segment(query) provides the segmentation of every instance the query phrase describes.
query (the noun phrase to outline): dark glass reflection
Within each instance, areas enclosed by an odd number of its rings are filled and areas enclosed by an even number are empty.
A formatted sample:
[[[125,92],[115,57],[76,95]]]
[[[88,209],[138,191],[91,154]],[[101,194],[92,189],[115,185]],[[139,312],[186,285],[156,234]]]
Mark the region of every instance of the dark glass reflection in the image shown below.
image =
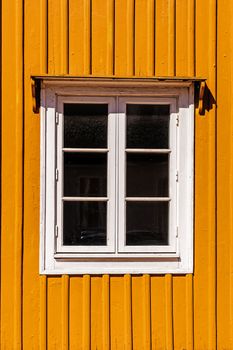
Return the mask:
[[[127,148],[169,148],[169,105],[145,105],[127,104]]]
[[[139,196],[151,197],[168,196],[168,154],[137,154],[127,154],[127,197],[134,197],[132,196],[141,197]]]
[[[168,245],[168,210],[169,202],[128,202],[126,212],[127,217],[126,234],[126,245],[134,246],[157,245]]]
[[[106,206],[106,202],[64,202],[63,233],[63,244],[68,245],[89,246],[93,245],[95,246],[106,245],[106,214],[107,210]]]
[[[107,128],[108,104],[64,104],[64,148],[107,148]]]
[[[87,197],[92,196],[107,196],[107,154],[97,153],[64,153],[64,196],[83,196]]]

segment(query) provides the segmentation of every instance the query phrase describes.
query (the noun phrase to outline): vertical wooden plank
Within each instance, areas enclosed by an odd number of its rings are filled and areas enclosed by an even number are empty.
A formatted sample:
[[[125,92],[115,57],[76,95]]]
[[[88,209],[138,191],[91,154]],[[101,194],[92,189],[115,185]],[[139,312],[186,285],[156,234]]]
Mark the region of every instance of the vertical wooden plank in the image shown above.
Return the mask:
[[[38,264],[39,246],[39,211],[40,173],[39,167],[40,151],[40,142],[39,137],[40,121],[38,115],[33,114],[32,109],[31,82],[31,75],[37,72],[42,74],[47,73],[47,0],[41,0],[37,2],[25,1],[24,4],[24,82],[25,86],[24,95],[25,122],[24,133],[24,239],[24,244],[23,249],[24,253],[23,270],[24,275],[23,284],[23,298],[21,302],[23,306],[23,346],[26,348],[35,348],[46,349],[47,337],[47,284],[45,275],[39,279],[39,268]]]
[[[91,73],[94,75],[99,75],[103,74],[112,75],[114,72],[113,62],[114,48],[114,35],[113,31],[114,23],[114,0],[105,1],[97,0],[92,0],[92,10],[91,19],[92,30],[91,34],[92,42],[92,54],[91,58],[92,64],[92,68]]]
[[[109,275],[104,275],[102,279],[102,292],[103,306],[102,304],[103,312],[103,349],[110,349],[110,279]]]
[[[70,0],[69,3],[69,68],[70,74],[83,75],[89,75],[91,72],[91,58],[90,60],[91,49],[91,0]]]
[[[193,276],[192,274],[188,274],[186,277],[186,344],[187,350],[193,350],[194,348],[194,343],[193,334],[194,330],[193,329],[193,319],[194,315],[193,304]]]
[[[56,38],[58,37],[54,35],[54,26],[55,18],[58,25],[59,25],[58,20],[59,16],[58,15],[59,11],[58,13],[59,6],[57,6],[54,10],[53,7],[53,0],[48,0],[48,71],[50,74],[54,74],[57,70],[57,66],[55,69],[55,63],[54,56],[59,53],[58,44],[59,39]],[[60,55],[58,55],[58,59],[60,60]],[[58,66],[60,66],[60,62],[59,61]]]
[[[145,320],[143,316],[145,311],[144,307],[143,288],[144,285],[143,276],[132,276],[132,321],[133,343],[133,349],[136,350],[143,349],[145,344],[144,327],[144,322]]]
[[[91,282],[90,275],[84,275],[83,278],[83,326],[82,343],[83,349],[90,350],[91,348]]]
[[[208,152],[207,148],[209,140],[208,124],[209,116],[206,112],[205,118],[199,116],[198,111],[196,111],[195,124],[195,135],[196,139],[195,154],[195,197],[200,199],[195,202],[195,233],[194,237],[195,241],[195,259],[194,264],[195,268],[194,281],[194,348],[204,348],[208,349],[208,320],[207,316],[208,308],[208,267],[209,267],[207,246],[209,248],[208,233],[208,225],[209,205],[207,196],[209,191],[208,182],[209,173],[208,164]],[[209,18],[208,11],[208,2],[197,1],[196,2],[196,74],[202,76],[208,76],[208,58],[207,54],[209,49],[204,40],[202,40],[203,36],[203,32],[208,33],[208,22]],[[202,161],[198,163],[198,159],[202,159]],[[205,192],[205,196],[201,195]],[[205,211],[202,210],[205,206]]]
[[[144,349],[147,350],[151,350],[151,283],[150,276],[148,275],[144,275],[143,278],[143,294],[144,310],[143,321],[144,345]]]
[[[48,70],[50,74],[64,74],[65,67],[64,64],[66,59],[65,57],[64,48],[66,45],[65,21],[65,17],[62,13],[63,5],[65,0],[48,0]]]
[[[195,76],[195,0],[188,0],[188,13],[187,17],[188,25],[187,31],[188,31],[187,35],[188,39],[188,45],[187,49],[188,53],[188,61],[187,65],[188,65],[187,71],[189,77]]]
[[[212,105],[210,111],[206,113],[204,118],[197,114],[196,119],[196,144],[195,153],[196,175],[195,179],[196,197],[199,200],[195,202],[195,248],[195,265],[194,288],[194,348],[205,348],[216,349],[216,221],[216,171],[215,167],[216,147],[215,139],[216,131],[215,127],[216,119],[216,114],[215,105]],[[208,77],[207,83],[212,95],[216,100],[216,19],[216,1],[212,0],[204,2],[197,0],[196,3],[196,74]],[[203,38],[205,32],[208,39],[208,46]],[[203,213],[203,207],[205,207],[205,211]]]
[[[110,75],[114,75],[115,71],[115,2],[114,0],[110,0],[108,1],[107,2],[107,37],[108,49],[106,55],[106,74]]]
[[[111,336],[110,334],[111,341],[110,350],[117,350],[123,348],[124,350],[125,332],[125,326],[124,317],[125,313],[124,306],[124,298],[125,288],[124,279],[120,276],[110,276],[110,316],[111,314],[110,320],[110,324]]]
[[[103,348],[103,333],[102,335],[103,329],[103,289],[102,291],[103,284],[102,277],[98,276],[92,276],[91,279],[91,306],[90,304],[91,312],[91,349],[96,350],[94,349],[99,349]]]
[[[176,39],[176,74],[178,76],[187,76],[188,64],[188,23],[187,18],[188,20],[188,1],[177,1],[176,4]]]
[[[40,22],[39,26],[40,30],[40,72],[44,74],[48,72],[48,54],[47,50],[48,46],[48,0],[40,0]]]
[[[62,340],[62,302],[61,304],[62,296],[62,280],[59,276],[57,277],[49,277],[47,281],[48,284],[47,291],[47,336],[48,334],[47,341],[47,349],[57,349],[61,348]]]
[[[124,346],[125,350],[132,350],[133,348],[132,329],[132,288],[131,275],[125,275],[124,278],[124,323],[125,333]]]
[[[62,296],[61,300],[62,306],[62,349],[67,350],[69,349],[69,276],[67,275],[63,275],[62,278]]]
[[[155,29],[155,25],[154,21],[155,13],[154,0],[137,0],[135,3],[135,75],[140,76],[150,76],[154,75],[155,61],[154,47]]]
[[[61,48],[61,66],[62,70],[61,73],[64,74],[68,74],[69,72],[69,0],[61,0],[60,4],[61,8],[60,10],[61,14],[61,24],[60,22],[61,30],[61,38],[60,42]]]
[[[210,156],[209,161],[209,170],[212,175],[209,182],[209,201],[210,205],[209,226],[209,292],[208,290],[209,299],[209,349],[216,349],[217,332],[216,325],[216,310],[217,298],[216,293],[217,289],[216,282],[216,275],[217,271],[216,266],[217,259],[216,252],[216,180],[216,140],[216,109],[214,106],[212,116],[213,120],[210,124],[210,135],[209,152]],[[216,96],[216,70],[217,60],[216,62],[217,46],[216,27],[217,15],[216,0],[210,0],[209,5],[209,41],[211,44],[209,50],[209,86],[213,95]]]
[[[153,76],[155,73],[155,4],[154,0],[150,0],[152,1],[147,1],[146,6],[147,4],[147,19],[146,23],[147,29],[147,41],[148,41],[147,45],[147,49],[148,51],[146,57],[147,63],[146,61],[147,67],[147,74]]]
[[[40,335],[39,346],[40,350],[45,350],[47,347],[47,277],[45,276],[41,276],[40,281]]]
[[[22,69],[23,65],[23,1],[17,1],[13,2],[1,1],[2,17],[2,28],[1,37],[2,47],[1,70],[1,114],[2,118],[1,122],[2,162],[3,166],[1,170],[1,220],[1,344],[2,348],[22,349],[22,307],[21,301],[22,293],[22,237],[23,223],[22,219],[23,197],[22,185],[23,183],[23,73]]]
[[[155,21],[155,68],[156,76],[164,76],[168,75],[168,65],[169,45],[170,41],[169,22],[169,18],[170,14],[168,4],[169,6],[169,0],[157,0],[155,3],[156,7],[155,12],[156,16]]]
[[[115,65],[115,75],[122,76],[132,76],[134,73],[134,11],[134,0],[115,0]]]
[[[69,334],[70,338],[69,341],[70,349],[79,350],[83,349],[82,339],[83,333],[83,312],[84,308],[83,301],[84,296],[83,295],[83,277],[72,276],[70,279],[70,299],[69,322],[70,325],[69,330]]]
[[[230,272],[229,301],[230,306],[229,315],[229,320],[228,327],[230,331],[229,342],[231,347],[233,347],[233,234],[232,236],[233,228],[233,190],[232,192],[233,186],[233,175],[232,177],[233,171],[233,145],[232,138],[229,139],[231,140],[230,151],[231,167],[229,188],[231,189],[230,196],[230,210],[229,221],[230,243],[229,247],[230,249],[230,255],[229,268]],[[230,69],[231,75],[230,73],[231,89],[230,91],[231,95],[230,101],[231,113],[231,130],[228,126],[228,123],[226,123],[226,128],[230,129],[232,136],[233,130],[233,110],[232,106],[233,86],[232,81],[233,83],[233,37],[230,35],[230,49],[231,47],[230,54],[231,54],[230,59]],[[230,3],[230,14],[229,19],[231,19],[233,14],[233,3]],[[233,29],[233,24],[230,20],[230,33]],[[225,97],[225,84],[222,90]],[[219,67],[224,67],[224,65],[219,62]],[[225,215],[223,220],[222,218],[221,223],[225,221]],[[225,19],[223,15],[223,22]],[[219,70],[219,77],[221,73]],[[228,243],[228,236],[227,241]],[[223,33],[226,34],[226,32]],[[229,159],[226,160],[229,161]]]
[[[233,250],[232,231],[233,227],[232,208],[232,173],[233,169],[232,156],[232,136],[233,126],[232,119],[233,115],[232,102],[232,78],[233,74],[232,55],[233,40],[231,34],[233,27],[231,17],[233,13],[233,3],[224,0],[218,3],[218,30],[217,34],[218,40],[217,60],[218,64],[217,71],[217,80],[218,84],[217,89],[218,104],[217,129],[217,221],[217,253],[218,257],[217,262],[217,329],[218,333],[217,340],[217,349],[231,349],[233,346],[233,297],[232,273],[233,263],[232,254]]]
[[[229,301],[230,306],[229,315],[229,320],[228,327],[230,331],[229,342],[231,347],[233,347],[233,234],[232,236],[233,228],[233,190],[232,192],[233,186],[233,145],[232,138],[230,138],[231,142],[230,147],[230,157],[231,161],[230,176],[230,184],[229,188],[231,189],[230,196],[230,210],[229,221],[230,243],[229,247],[230,249],[230,255],[229,268],[230,272]],[[231,130],[231,136],[233,132],[233,110],[232,106],[233,88],[233,83],[232,85],[233,79],[233,37],[230,35],[230,49],[231,47],[230,55],[231,53],[230,60],[230,69],[231,75],[230,73],[231,89],[230,91],[231,95],[230,101],[231,113],[231,128],[227,128]],[[230,19],[233,15],[233,3],[231,3],[230,12]],[[230,21],[230,31],[232,34],[233,26],[232,21]],[[223,67],[225,66],[220,64],[222,63],[218,61],[219,63],[219,67]],[[225,94],[225,88],[222,89],[224,96]],[[221,222],[225,222],[225,215],[224,218]],[[226,123],[226,127],[228,127],[228,123]],[[223,22],[225,17],[223,16]],[[219,71],[219,75],[222,73]],[[228,243],[228,236],[227,241]],[[229,159],[226,160],[229,161]]]
[[[172,312],[173,314],[173,343],[174,349],[182,349],[186,347],[186,312],[187,308],[186,289],[186,281],[185,276],[173,276],[173,282],[172,280],[173,288],[173,292],[172,290],[173,298]]]
[[[25,86],[24,97],[24,108],[25,112],[24,131],[24,217],[23,274],[24,274],[23,285],[23,297],[22,301],[23,309],[23,344],[24,348],[46,348],[46,315],[47,300],[46,296],[47,288],[46,278],[39,279],[39,244],[40,178],[40,120],[39,115],[33,113],[32,108],[31,83],[31,75],[36,72],[46,73],[47,69],[47,37],[46,33],[47,29],[46,20],[46,1],[40,1],[36,2],[26,1],[24,3],[24,82]]]
[[[169,43],[168,48],[168,76],[175,76],[176,74],[176,68],[175,64],[176,54],[176,25],[175,16],[176,18],[175,1],[177,0],[169,0],[168,6],[168,39]]]
[[[15,213],[14,242],[14,306],[14,326],[13,330],[14,340],[14,347],[20,349],[23,347],[22,340],[22,280],[23,276],[22,269],[22,257],[23,236],[22,238],[23,230],[23,130],[24,124],[23,120],[24,116],[23,107],[23,53],[23,13],[24,9],[22,1],[17,1],[15,5],[15,49],[15,61],[18,61],[14,68],[16,68],[15,86],[17,93],[15,109],[16,118],[14,126],[16,130],[15,135],[16,140],[15,159],[15,169],[16,173],[15,180],[15,194],[14,196],[16,208]],[[10,87],[8,93],[11,91]]]
[[[168,274],[166,275],[165,276],[165,299],[166,319],[166,349],[171,350],[173,350],[174,341],[173,338],[174,334],[173,333],[173,282],[172,275]]]
[[[151,276],[151,328],[152,336],[151,334],[152,342],[152,350],[162,349],[166,349],[166,325],[165,302],[165,280],[164,276]]]

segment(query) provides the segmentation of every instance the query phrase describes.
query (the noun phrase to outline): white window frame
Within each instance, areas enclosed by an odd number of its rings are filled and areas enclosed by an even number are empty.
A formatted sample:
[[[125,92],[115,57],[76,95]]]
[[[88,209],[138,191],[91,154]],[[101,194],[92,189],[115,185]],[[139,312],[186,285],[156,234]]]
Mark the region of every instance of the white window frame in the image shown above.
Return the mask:
[[[85,253],[92,253],[96,256],[97,253],[115,253],[115,209],[116,187],[116,172],[111,170],[115,168],[116,159],[115,140],[116,119],[114,113],[116,109],[115,104],[115,99],[112,97],[89,97],[59,96],[57,99],[57,105],[58,107],[56,112],[59,123],[57,123],[57,150],[70,150],[63,148],[63,125],[64,118],[63,107],[65,103],[73,104],[71,103],[100,104],[108,104],[108,131],[107,129],[108,140],[107,151],[104,149],[79,149],[79,152],[85,153],[86,152],[101,152],[106,153],[108,157],[107,174],[107,190],[108,196],[103,198],[97,197],[62,197],[63,177],[64,176],[62,157],[57,154],[57,168],[56,166],[58,176],[57,183],[57,191],[56,195],[57,199],[57,228],[56,252],[63,253],[80,253],[80,258]],[[75,200],[80,201],[103,201],[107,203],[107,246],[66,246],[62,245],[63,238],[62,221],[62,207],[61,209],[62,198],[63,198],[67,201]]]
[[[193,169],[194,147],[194,87],[192,82],[156,82],[148,80],[134,81],[79,80],[75,81],[51,80],[44,79],[41,88],[41,212],[40,235],[40,274],[83,274],[87,273],[96,274],[108,273],[118,274],[131,273],[135,274],[146,273],[189,273],[193,271]],[[62,216],[59,217],[58,212],[62,212],[60,206],[62,195],[61,189],[63,172],[61,158],[56,156],[62,148],[63,103],[109,103],[110,109],[108,132],[111,142],[108,146],[109,157],[108,176],[109,213],[107,228],[108,235],[106,247],[93,247],[62,246]],[[173,134],[170,139],[172,155],[169,175],[171,179],[169,183],[172,200],[172,208],[169,223],[169,246],[125,246],[123,233],[125,224],[124,220],[125,214],[124,177],[125,139],[124,135],[125,107],[127,103],[148,104],[169,104]],[[115,103],[120,107],[117,111]],[[119,158],[119,166],[115,168]],[[118,199],[117,193],[121,194]]]
[[[119,224],[119,252],[136,253],[150,253],[150,256],[156,256],[156,253],[176,253],[177,249],[177,237],[171,232],[175,232],[176,228],[176,186],[177,188],[176,175],[177,164],[176,160],[177,156],[176,143],[177,138],[176,115],[177,102],[175,98],[168,98],[136,97],[130,96],[132,97],[119,97],[119,117],[118,121],[119,125],[119,143],[118,147],[119,153],[119,216],[118,220]],[[126,237],[125,233],[126,219],[125,210],[126,212],[126,201],[136,201],[136,197],[125,197],[126,188],[125,173],[126,173],[125,168],[126,161],[125,160],[126,153],[137,153],[132,149],[126,149],[125,140],[126,142],[126,108],[127,104],[160,105],[170,105],[170,110],[169,143],[171,146],[169,150],[161,149],[158,153],[170,153],[169,170],[169,189],[170,197],[164,198],[165,202],[170,202],[169,219],[169,236],[168,238],[169,244],[164,246],[161,245],[157,246],[126,246],[124,241]],[[152,198],[143,198],[139,197],[138,201],[152,202]],[[142,153],[146,154],[151,153],[151,149],[144,149]],[[161,197],[159,197],[154,200],[161,202]],[[153,151],[157,153],[158,150]]]

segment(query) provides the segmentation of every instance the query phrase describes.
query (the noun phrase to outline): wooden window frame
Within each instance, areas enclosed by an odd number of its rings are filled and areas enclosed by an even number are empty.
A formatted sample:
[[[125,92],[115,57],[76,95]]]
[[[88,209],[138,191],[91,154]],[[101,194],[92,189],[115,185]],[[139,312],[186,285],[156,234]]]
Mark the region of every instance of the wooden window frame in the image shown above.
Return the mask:
[[[58,176],[56,196],[57,212],[57,236],[56,253],[71,253],[76,256],[82,257],[84,253],[90,254],[91,253],[95,256],[99,253],[115,253],[115,209],[116,187],[116,173],[111,169],[115,169],[116,158],[115,145],[116,142],[115,137],[116,122],[114,113],[115,109],[115,99],[112,97],[88,97],[84,96],[80,97],[68,96],[59,96],[57,99],[57,121],[56,125],[57,131],[57,146],[55,152],[58,153],[62,149],[63,133],[63,122],[64,118],[63,111],[63,107],[65,103],[73,104],[71,103],[100,104],[108,104],[108,109],[109,113],[108,118],[108,129],[107,133],[108,137],[108,145],[107,149],[79,149],[79,152],[99,152],[107,153],[108,157],[107,174],[107,189],[108,196],[103,198],[97,197],[93,198],[89,197],[76,197],[75,200],[84,201],[105,201],[107,204],[107,246],[66,246],[62,245],[63,238],[62,219],[62,209],[60,205],[62,202],[62,196],[63,176],[64,172],[62,168],[62,157],[57,154],[57,166]],[[65,201],[69,201],[72,199],[68,197],[63,197]],[[71,150],[66,149],[66,152],[71,152]]]
[[[194,147],[194,87],[192,82],[155,83],[146,81],[140,82],[130,81],[122,83],[101,81],[97,84],[90,79],[88,82],[72,81],[50,81],[45,79],[41,86],[41,213],[40,236],[40,274],[82,274],[89,273],[94,274],[107,273],[118,274],[131,273],[135,274],[146,273],[189,273],[193,271],[193,169]],[[108,166],[108,177],[112,180],[109,188],[111,213],[108,223],[109,244],[105,247],[84,247],[62,246],[62,221],[58,214],[62,212],[60,207],[62,175],[61,157],[56,154],[61,150],[63,110],[63,103],[80,103],[108,103],[112,114],[118,105],[117,116],[113,116],[109,132],[111,141],[111,150],[110,162]],[[170,219],[171,225],[169,229],[170,240],[171,244],[167,246],[125,246],[123,237],[124,217],[124,178],[117,173],[123,174],[124,162],[124,123],[126,103],[159,104],[169,104],[172,117],[173,142],[172,151],[175,157],[170,163],[170,190],[172,194],[173,207]],[[120,195],[118,204],[116,201],[118,190]],[[113,166],[119,160],[119,165]],[[123,118],[118,119],[121,113]],[[116,143],[116,149],[112,150]]]

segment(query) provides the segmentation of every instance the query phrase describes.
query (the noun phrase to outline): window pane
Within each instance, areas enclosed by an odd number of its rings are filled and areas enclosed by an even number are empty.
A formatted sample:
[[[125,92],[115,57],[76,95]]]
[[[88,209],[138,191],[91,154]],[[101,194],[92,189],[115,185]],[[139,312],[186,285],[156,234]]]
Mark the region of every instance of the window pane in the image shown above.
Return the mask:
[[[64,196],[107,196],[107,154],[97,153],[64,153]]]
[[[168,160],[169,154],[133,154],[127,154],[127,196],[130,197],[137,196],[135,197],[146,196],[144,197],[151,196],[156,197],[163,196],[168,197],[168,166],[169,162]]]
[[[64,147],[71,148],[107,148],[107,128],[108,104],[64,104]]]
[[[143,245],[141,246],[152,245],[168,245],[168,210],[169,202],[128,202],[127,205],[126,216],[127,214],[126,237],[126,245],[134,246]]]
[[[169,105],[145,105],[127,104],[127,148],[169,148]]]
[[[92,245],[97,246],[102,245],[106,245],[106,202],[64,202],[63,233],[63,244],[66,245],[90,246]]]

